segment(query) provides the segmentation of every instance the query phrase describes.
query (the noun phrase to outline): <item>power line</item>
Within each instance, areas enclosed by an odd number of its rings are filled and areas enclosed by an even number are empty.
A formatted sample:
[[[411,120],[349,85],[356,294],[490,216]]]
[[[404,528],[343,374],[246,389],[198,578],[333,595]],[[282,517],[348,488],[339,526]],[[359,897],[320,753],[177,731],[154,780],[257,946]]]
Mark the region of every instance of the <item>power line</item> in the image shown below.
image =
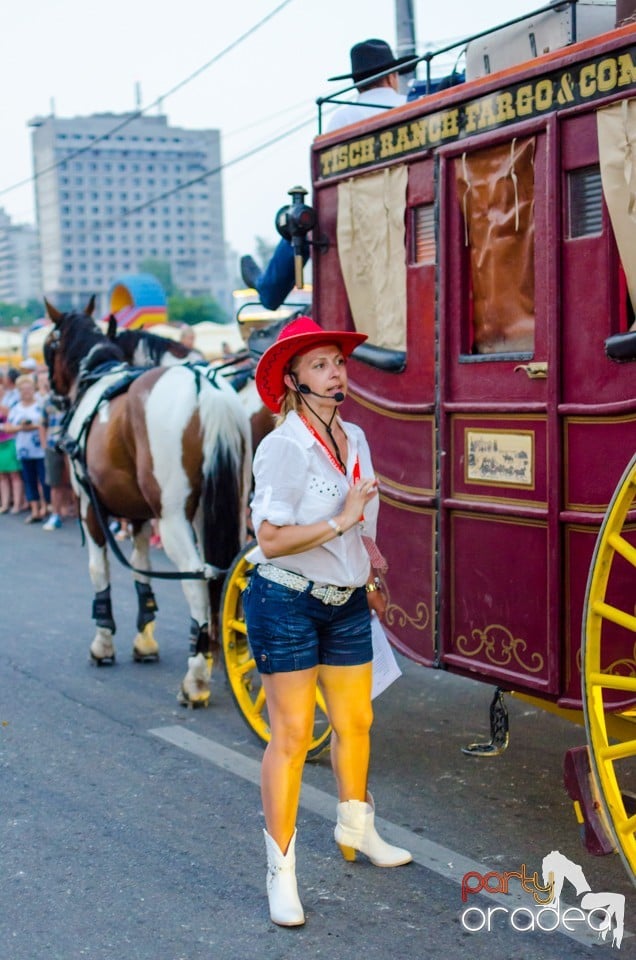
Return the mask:
[[[227,131],[223,131],[223,139],[224,143],[234,136],[241,134],[283,116],[287,116],[291,112],[306,108],[308,101],[306,96],[304,99],[293,104],[291,104],[266,116],[259,116],[251,122],[240,127]]]
[[[208,61],[148,105],[130,114],[122,121],[105,133],[95,138],[87,145],[79,147],[58,161],[28,177],[8,187],[0,189],[0,197],[30,183],[34,182],[47,173],[51,172],[78,156],[94,149],[95,145],[109,138],[132,122],[137,119],[185,86],[243,42],[293,1],[283,0],[277,7],[241,35]]]
[[[178,193],[240,162],[249,158],[299,131],[315,121],[315,115],[288,129],[229,161],[220,164],[216,167],[205,171],[197,176],[166,191],[154,197],[135,207],[129,209],[116,218],[112,218],[101,225],[105,225],[127,219],[149,207]]]

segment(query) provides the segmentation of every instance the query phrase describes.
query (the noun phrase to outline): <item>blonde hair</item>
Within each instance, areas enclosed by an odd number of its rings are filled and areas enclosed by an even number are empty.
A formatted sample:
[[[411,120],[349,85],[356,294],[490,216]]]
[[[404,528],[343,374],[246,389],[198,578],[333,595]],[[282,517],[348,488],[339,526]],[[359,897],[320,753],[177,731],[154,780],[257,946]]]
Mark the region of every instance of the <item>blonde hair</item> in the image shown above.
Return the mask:
[[[29,384],[35,388],[35,382],[33,376],[26,374],[22,374],[16,378],[15,386],[19,388],[21,386],[25,384]]]
[[[288,414],[293,411],[300,412],[302,405],[301,395],[297,391],[290,388],[286,388],[280,410],[275,419],[275,426],[282,424]]]
[[[291,411],[299,413],[302,408],[302,398],[298,391],[286,386],[280,410],[275,419],[275,426],[280,426]],[[297,366],[300,354],[295,354],[289,362],[285,370],[285,374],[294,374]]]

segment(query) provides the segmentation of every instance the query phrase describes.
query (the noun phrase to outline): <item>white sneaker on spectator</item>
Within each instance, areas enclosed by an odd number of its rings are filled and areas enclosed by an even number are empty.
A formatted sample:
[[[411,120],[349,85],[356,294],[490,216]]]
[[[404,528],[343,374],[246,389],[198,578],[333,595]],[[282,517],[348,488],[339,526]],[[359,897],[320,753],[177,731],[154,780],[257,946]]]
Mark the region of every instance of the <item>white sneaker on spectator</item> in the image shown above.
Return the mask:
[[[43,526],[42,529],[48,532],[50,532],[61,528],[62,524],[61,519],[58,514],[52,514]]]

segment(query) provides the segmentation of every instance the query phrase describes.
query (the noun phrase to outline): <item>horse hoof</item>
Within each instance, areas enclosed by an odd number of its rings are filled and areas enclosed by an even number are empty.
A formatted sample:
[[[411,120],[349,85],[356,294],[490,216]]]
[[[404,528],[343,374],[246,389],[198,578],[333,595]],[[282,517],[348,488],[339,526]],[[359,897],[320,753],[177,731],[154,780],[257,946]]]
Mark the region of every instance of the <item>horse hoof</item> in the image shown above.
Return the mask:
[[[155,662],[160,661],[159,652],[148,652],[141,651],[134,647],[132,655],[134,662],[142,663]]]
[[[181,683],[178,698],[182,704],[194,708],[202,706],[207,706],[210,698],[210,685],[211,667],[203,653],[188,658],[188,670]]]
[[[176,697],[182,706],[191,709],[206,708],[209,706],[210,696],[210,691],[202,691],[198,694],[190,694],[182,685]]]
[[[151,621],[136,635],[133,645],[133,659],[137,662],[152,662],[159,659],[159,646],[154,637],[155,622]]]
[[[114,665],[116,661],[116,656],[114,652],[112,655],[101,656],[101,657],[94,654],[91,650],[90,653],[91,660],[96,666],[100,667]]]

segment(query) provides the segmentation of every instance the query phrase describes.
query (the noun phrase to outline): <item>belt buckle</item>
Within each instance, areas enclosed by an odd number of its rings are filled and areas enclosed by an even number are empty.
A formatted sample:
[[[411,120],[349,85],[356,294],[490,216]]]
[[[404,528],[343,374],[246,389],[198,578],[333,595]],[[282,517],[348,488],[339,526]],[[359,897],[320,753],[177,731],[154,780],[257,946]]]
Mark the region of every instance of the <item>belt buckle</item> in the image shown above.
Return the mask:
[[[326,604],[339,606],[344,604],[348,599],[348,589],[327,584],[322,602]]]

